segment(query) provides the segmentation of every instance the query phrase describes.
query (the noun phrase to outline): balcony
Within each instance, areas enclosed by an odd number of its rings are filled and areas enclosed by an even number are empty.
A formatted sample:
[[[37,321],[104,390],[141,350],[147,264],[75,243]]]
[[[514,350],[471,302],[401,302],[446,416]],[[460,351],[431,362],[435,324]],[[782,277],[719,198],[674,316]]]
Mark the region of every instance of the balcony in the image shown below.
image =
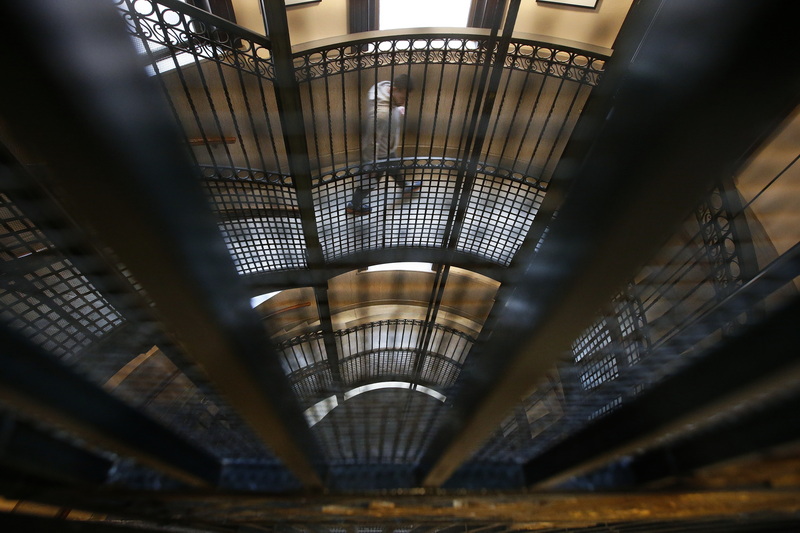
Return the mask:
[[[502,504],[529,505],[531,491],[555,507],[565,491],[583,491],[587,513],[619,490],[653,513],[643,529],[657,531],[659,501],[636,499],[636,491],[692,486],[709,498],[687,519],[710,522],[740,512],[745,523],[795,524],[796,461],[798,382],[795,361],[798,274],[797,189],[797,41],[766,56],[745,45],[784,27],[762,7],[742,8],[729,18],[696,8],[710,33],[686,24],[679,6],[659,11],[649,2],[632,11],[614,51],[500,29],[369,32],[289,48],[280,8],[270,7],[272,35],[266,38],[175,0],[119,0],[95,19],[62,6],[51,13],[75,22],[45,50],[32,44],[29,58],[7,53],[3,63],[30,84],[10,83],[2,95],[3,239],[3,410],[10,450],[0,457],[8,479],[7,499],[40,490],[42,503],[192,527],[280,527],[283,500],[294,528],[372,527],[398,515],[407,528],[430,527],[433,510],[452,495],[505,491],[500,499],[476,499],[474,515],[448,513],[446,527],[516,529],[521,517],[483,512]],[[408,74],[415,86],[401,114],[399,150],[378,160],[364,160],[370,141],[361,134],[378,115],[365,97],[373,85]],[[369,197],[372,212],[356,217],[344,209],[354,190],[376,171],[383,174]],[[8,7],[26,43],[51,20]],[[388,175],[422,182],[421,190],[405,195]],[[603,521],[636,525],[634,516],[607,512]],[[663,52],[676,41],[685,44],[692,60]],[[778,454],[784,478],[770,470],[763,454]],[[749,457],[733,475],[714,464]],[[426,497],[423,510],[407,508],[416,494]],[[576,518],[574,528],[595,524],[589,514]],[[353,494],[363,498],[351,509],[341,498]],[[755,73],[741,81],[741,64],[751,65]],[[37,439],[45,453],[19,444]]]

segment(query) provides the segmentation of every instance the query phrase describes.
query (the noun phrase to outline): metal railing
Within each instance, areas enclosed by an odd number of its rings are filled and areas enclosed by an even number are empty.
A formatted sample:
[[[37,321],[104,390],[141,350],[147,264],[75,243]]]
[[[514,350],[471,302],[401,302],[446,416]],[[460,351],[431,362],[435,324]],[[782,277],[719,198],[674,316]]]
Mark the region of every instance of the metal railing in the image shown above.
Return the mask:
[[[301,47],[294,52],[295,77],[300,86],[314,188],[314,211],[324,256],[329,262],[360,251],[404,246],[431,248],[446,246],[449,209],[462,192],[454,186],[467,149],[463,144],[474,99],[478,68],[489,57],[486,30],[418,35],[382,31],[352,36],[345,42],[330,40]],[[176,112],[184,127],[205,142],[193,149],[234,258],[243,274],[304,267],[304,245],[292,180],[286,169],[268,54],[256,52],[269,44],[250,36],[240,50],[228,50],[223,42],[216,53],[204,25],[199,46],[176,46],[179,54],[193,53],[194,62],[158,74],[171,98],[184,97],[193,112]],[[547,190],[548,182],[581,108],[601,76],[608,55],[602,50],[581,50],[516,36],[508,48],[494,114],[489,124],[457,249],[508,266],[522,243]],[[688,237],[649,274],[649,281],[633,284],[587,334],[575,341],[575,352],[567,356],[561,372],[565,377],[575,372],[567,368],[575,364],[579,369],[572,382],[566,379],[558,412],[568,412],[577,426],[614,408],[643,386],[635,380],[621,388],[619,379],[628,375],[655,348],[675,336],[744,281],[737,244],[747,237],[735,234],[731,205],[727,205],[728,189],[719,188],[687,223]],[[425,182],[424,194],[409,201],[395,192],[388,178],[372,196],[373,203],[385,205],[377,220],[348,219],[341,210],[363,173],[361,125],[372,118],[363,97],[374,84],[402,73],[410,76],[416,83],[402,120],[402,151],[396,157],[372,163]],[[181,17],[164,35],[174,35],[181,23],[183,40],[191,43],[192,20]],[[305,390],[311,400],[332,384],[328,378]],[[238,74],[241,57],[252,57],[255,67]],[[256,127],[251,101],[261,102]],[[265,154],[256,169],[252,154]],[[244,117],[250,117],[250,129],[243,129]],[[146,36],[158,42],[154,29]],[[563,424],[563,416],[550,418]],[[169,37],[158,44],[169,46]],[[530,431],[524,423],[518,431]],[[218,140],[233,139],[230,145]]]
[[[325,260],[336,260],[361,250],[408,246],[445,247],[449,206],[462,193],[455,189],[457,171],[466,158],[464,141],[475,100],[479,66],[490,58],[486,30],[422,34],[372,33],[350,36],[346,42],[319,42],[294,52],[295,75],[300,86],[313,183],[316,221]],[[241,204],[237,222],[226,222],[229,247],[244,274],[304,267],[304,244],[300,227],[285,218],[299,215],[280,127],[268,40],[175,1],[120,0],[119,4],[150,71],[161,85],[206,181],[214,207],[229,213],[232,207],[216,195],[221,187],[213,182],[237,180],[257,183],[277,220],[271,220],[253,207]],[[458,249],[507,266],[521,244],[545,192],[549,178],[581,108],[601,74],[608,51],[578,49],[521,36],[512,41],[507,52],[496,112],[490,124]],[[371,204],[383,206],[378,217],[354,221],[345,214],[344,205],[365,172],[363,160],[362,124],[373,119],[364,98],[371,86],[400,74],[408,74],[415,84],[402,124],[401,152],[388,165],[400,167],[403,177],[424,180],[423,192],[408,201],[398,198],[388,181],[372,194]],[[242,248],[239,234],[263,234],[263,244]],[[267,250],[277,243],[293,257],[278,257]],[[255,226],[243,221],[249,218],[261,220]],[[406,229],[398,234],[391,229],[400,224]]]
[[[299,208],[313,211],[326,262],[368,250],[396,247],[445,248],[452,207],[466,191],[455,184],[465,156],[463,142],[473,101],[477,67],[486,55],[486,32],[423,35],[367,34],[343,42],[317,44],[295,52],[295,73],[300,86],[313,174],[314,205],[301,207],[288,166],[273,82],[269,40],[172,0],[118,1],[152,79],[161,86],[183,134],[240,275],[308,268]],[[654,381],[677,371],[706,346],[696,341],[713,342],[754,321],[766,302],[798,275],[796,269],[783,272],[775,286],[759,286],[741,307],[725,308],[766,265],[752,259],[747,206],[741,206],[732,183],[719,186],[693,214],[677,237],[573,344],[546,384],[521,403],[475,459],[520,461],[536,456],[557,441],[632,399]],[[605,54],[546,44],[520,36],[509,46],[494,115],[489,123],[456,250],[505,266],[514,261],[548,189],[550,178],[579,112],[602,73]],[[129,361],[133,349],[112,337],[128,314],[103,298],[116,289],[92,282],[71,259],[72,252],[49,241],[19,205],[2,194],[4,281],[2,299],[5,320],[46,351],[95,369],[91,348],[104,341],[112,344],[100,373],[107,378]],[[476,339],[437,324],[399,320],[372,323],[335,333],[341,383],[334,380],[322,332],[311,332],[281,345],[284,368],[304,408],[341,391],[337,388],[405,378],[448,395]],[[200,439],[223,459],[274,461],[225,403],[158,356],[116,392],[185,436]],[[371,199],[379,207],[373,217],[351,218],[341,209],[363,171],[361,125],[367,118],[363,95],[375,82],[409,73],[418,85],[406,109],[402,153],[384,162],[406,176],[423,178],[423,194],[407,199],[396,193],[387,179]],[[362,433],[357,414],[369,412],[364,420],[377,423],[391,413],[392,400],[375,407],[354,406],[339,430],[329,418],[314,429],[331,462],[370,461],[411,464],[418,459],[441,415],[440,404],[422,398],[406,404],[408,414],[385,432]],[[436,330],[423,351],[418,345],[424,327]],[[144,325],[136,334],[139,345],[156,337]],[[780,174],[764,188],[781,187]]]

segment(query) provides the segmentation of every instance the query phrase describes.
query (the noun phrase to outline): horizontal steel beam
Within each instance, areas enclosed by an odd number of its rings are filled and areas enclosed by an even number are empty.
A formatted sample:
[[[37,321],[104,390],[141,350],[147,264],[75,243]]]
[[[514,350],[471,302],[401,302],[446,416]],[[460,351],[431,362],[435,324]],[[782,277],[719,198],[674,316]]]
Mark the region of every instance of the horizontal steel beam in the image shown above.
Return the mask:
[[[769,457],[782,447],[800,442],[800,394],[796,391],[790,397],[766,402],[760,408],[748,411],[717,423],[708,424],[683,439],[672,440],[666,444],[638,453],[632,454],[601,468],[570,480],[568,486],[580,489],[601,490],[625,490],[668,478],[689,478],[695,470],[722,464],[728,467],[740,460],[748,480],[758,480],[761,473],[757,459],[751,467],[753,457]],[[768,470],[762,475],[769,476]]]
[[[53,421],[82,439],[121,455],[134,458],[138,461],[193,485],[214,485],[218,480],[221,465],[216,458],[78,375],[44,351],[4,325],[0,325],[0,397],[8,405],[30,415]]]
[[[97,505],[103,512],[120,516],[134,516],[177,525],[214,524],[230,526],[321,528],[364,527],[427,525],[438,527],[507,524],[509,530],[528,530],[588,527],[600,524],[628,522],[641,523],[644,517],[651,523],[672,522],[676,532],[701,520],[728,519],[734,524],[785,519],[788,532],[795,530],[800,520],[797,515],[800,490],[788,488],[784,490],[734,490],[714,491],[626,492],[601,494],[581,493],[540,493],[522,492],[499,494],[480,494],[415,491],[411,494],[385,493],[371,494],[321,495],[312,499],[299,497],[252,495],[243,500],[241,494],[177,494],[173,492],[159,497],[152,494],[125,493],[113,500],[108,490],[101,494],[81,493],[66,494],[64,503],[92,511]],[[55,504],[61,499],[57,491],[49,491],[45,501]]]
[[[685,0],[666,2],[640,1],[627,21],[602,82],[591,96],[553,180],[572,182],[561,203],[536,256],[517,276],[515,291],[501,306],[500,318],[490,340],[468,359],[449,416],[433,439],[419,467],[423,486],[438,486],[445,482],[545,374],[624,283],[653,255],[708,192],[718,177],[732,174],[746,155],[800,102],[800,38],[788,22],[798,10],[791,1],[732,3],[719,0],[698,3]],[[781,42],[765,55],[753,43]],[[587,152],[584,160],[573,160],[569,154]],[[743,65],[752,70],[743,76]]]
[[[641,440],[664,428],[671,427],[699,412],[708,416],[708,408],[713,413],[722,412],[727,398],[736,397],[734,405],[742,401],[736,394],[797,365],[797,348],[800,344],[800,298],[795,298],[793,302],[758,325],[737,336],[729,338],[682,372],[662,381],[638,395],[635,400],[622,406],[560,442],[554,447],[527,463],[525,469],[528,484],[540,484],[557,475],[559,479],[578,474],[599,457],[624,448],[629,451],[642,446]],[[732,443],[722,445],[723,450],[717,450],[714,456],[721,457],[736,450],[736,446]],[[800,431],[795,424],[785,438],[800,436]],[[691,443],[684,443],[680,447],[691,454]],[[701,439],[722,443],[711,434]],[[746,433],[740,435],[738,441],[749,438]],[[766,418],[756,422],[761,424]]]
[[[314,271],[303,269],[286,270],[256,273],[243,276],[244,280],[252,287],[252,291],[270,292],[276,290],[300,287],[327,286],[328,280],[339,275],[373,265],[390,263],[415,262],[438,264],[451,260],[450,266],[472,271],[493,279],[500,279],[505,267],[473,255],[436,248],[388,248],[354,253],[327,263],[324,268]]]
[[[0,513],[0,528],[6,531],[13,531],[19,533],[36,533],[54,531],[66,533],[162,533],[166,530],[162,524],[144,522],[139,520],[127,522],[123,520],[94,520],[67,518],[55,515],[51,516],[40,516],[18,513]],[[216,533],[236,533],[233,529],[221,527],[208,527],[198,526],[190,528],[193,532]],[[53,513],[58,513],[61,509],[52,509]]]
[[[35,159],[49,162],[48,185],[71,217],[92,230],[100,247],[106,247],[127,267],[152,300],[166,330],[191,359],[195,360],[265,443],[306,486],[319,486],[319,476],[311,458],[318,457],[313,439],[258,316],[250,307],[247,295],[204,196],[163,96],[143,71],[118,13],[111,4],[98,0],[78,0],[67,3],[49,0],[0,5],[0,16],[9,26],[0,55],[0,67],[16,74],[0,87],[0,111],[16,141]]]
[[[43,430],[33,427],[28,423],[21,421],[10,415],[5,415],[0,421],[0,465],[12,471],[33,475],[46,479],[70,483],[97,484],[106,482],[112,461],[88,450],[80,449],[75,445],[46,434]]]

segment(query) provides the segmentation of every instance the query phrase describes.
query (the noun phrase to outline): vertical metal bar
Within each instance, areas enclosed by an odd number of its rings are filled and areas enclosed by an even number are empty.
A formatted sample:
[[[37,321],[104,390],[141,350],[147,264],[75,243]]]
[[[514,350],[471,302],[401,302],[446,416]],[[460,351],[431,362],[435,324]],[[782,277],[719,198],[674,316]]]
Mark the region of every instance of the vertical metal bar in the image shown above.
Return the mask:
[[[555,93],[553,100],[549,108],[547,116],[543,123],[529,160],[524,172],[525,175],[530,175],[531,167],[535,159],[544,138],[548,126],[552,118],[556,107],[566,82],[566,77],[559,78],[558,88]],[[548,79],[548,78],[543,79],[543,86]]]
[[[469,377],[462,381],[464,391],[452,407],[446,434],[439,433],[422,463],[425,485],[440,485],[550,367],[601,306],[634,274],[639,265],[653,254],[710,189],[718,175],[731,172],[751,147],[762,140],[798,102],[800,91],[798,37],[786,15],[797,11],[788,1],[732,5],[721,0],[700,4],[682,0],[668,2],[642,1],[646,15],[632,21],[606,75],[602,93],[584,113],[574,138],[578,146],[589,147],[587,159],[563,169],[578,180],[570,189],[535,258],[516,279],[516,292],[507,300],[490,343],[485,346],[484,365],[476,358]],[[784,46],[767,58],[749,46],[778,33]],[[691,69],[668,51],[679,47],[695,51]],[[741,77],[740,64],[757,64],[757,75]],[[652,222],[641,228],[643,219]],[[522,334],[522,342],[512,340]]]
[[[482,151],[486,133],[494,104],[497,90],[504,67],[504,63],[520,4],[520,0],[511,0],[505,19],[505,23],[500,40],[495,39],[502,17],[502,11],[496,12],[497,21],[489,41],[488,58],[481,75],[481,82],[471,123],[467,136],[467,150],[469,155],[462,160],[456,179],[458,191],[450,208],[447,227],[445,234],[447,250],[455,250],[459,239],[476,172],[478,161]],[[497,51],[494,56],[491,48],[496,46]]]
[[[207,100],[212,117],[218,134],[220,138],[226,137],[215,105],[213,96],[210,90],[210,86],[206,78],[200,58],[198,54],[192,54],[194,64],[196,68],[199,79]],[[227,144],[223,142],[221,144],[228,159],[229,168],[235,168],[235,164]],[[166,29],[169,25],[164,21],[162,12],[157,10],[159,20]],[[176,70],[182,72],[181,66],[177,63],[177,57],[173,54],[173,60],[176,65]],[[185,16],[181,15],[184,24],[188,24],[185,20]],[[189,29],[185,28],[186,33],[191,33]]]
[[[272,124],[272,120],[267,101],[267,93],[264,87],[266,76],[258,76],[258,86],[262,110],[266,124],[273,156],[278,174],[284,175],[283,165],[281,159],[276,143],[276,134]],[[266,62],[257,56],[257,50],[254,46],[251,50],[254,64]],[[264,171],[269,170],[265,166]]]
[[[335,159],[334,136],[333,124],[331,119],[332,115],[331,110],[331,101],[329,75],[325,75],[323,78],[325,86],[327,127],[327,132],[329,143],[328,143],[330,151],[329,167],[332,171],[336,165]]]
[[[338,400],[343,401],[342,390],[342,384],[338,346],[335,340],[335,335],[333,327],[327,287],[315,287],[314,289],[320,321],[320,327],[323,334],[324,345],[334,385],[334,392],[337,396]]]
[[[178,63],[177,58],[174,54],[171,56],[174,63],[176,72],[188,104],[190,108],[201,137],[205,141],[203,144],[213,166],[218,174],[220,174],[220,167],[217,161],[217,158],[213,151],[204,125],[188,84],[181,67]],[[154,62],[153,67],[157,77],[161,78],[161,73]],[[170,93],[165,90],[165,95]]]
[[[570,104],[559,127],[558,132],[554,137],[547,156],[542,166],[542,174],[545,174],[548,167],[553,159],[557,147],[560,139],[570,119],[570,116],[575,108],[575,106],[581,93],[582,86],[580,85],[575,88],[575,91],[570,101]]]
[[[527,138],[531,127],[535,122],[533,119],[539,106],[545,85],[548,79],[546,74],[542,74],[542,78],[536,93],[536,96],[533,101],[534,103],[522,134],[522,139]],[[521,155],[525,143],[521,141],[517,149],[517,151],[514,157],[514,164],[515,170],[518,162],[528,159],[528,157],[522,158]],[[533,159],[533,154],[531,154],[529,160],[529,161]]]
[[[236,271],[201,188],[179,141],[180,135],[136,57],[115,7],[100,0],[74,0],[67,5],[56,0],[34,0],[23,3],[0,3],[0,14],[12,28],[5,36],[27,47],[24,59],[8,47],[0,47],[0,63],[36,82],[29,84],[12,83],[0,85],[0,111],[19,141],[58,166],[58,172],[48,176],[48,183],[58,187],[67,213],[91,227],[99,243],[114,250],[115,259],[127,266],[155,304],[165,329],[176,337],[188,355],[198,363],[273,452],[307,485],[320,484],[311,462],[312,438],[257,314],[250,308],[245,288]],[[46,129],[30,122],[27,109],[35,108],[48,118]]]
[[[494,124],[491,129],[491,133],[488,133],[488,137],[485,142],[487,159],[492,149],[497,131],[503,115],[503,111],[506,105],[508,98],[508,91],[511,84],[511,80],[514,73],[514,69],[509,69],[506,78],[502,94],[499,100],[499,104],[494,114],[493,119]],[[504,138],[507,143],[509,135],[515,119],[515,115],[511,114],[508,120],[509,128]],[[502,151],[498,157],[497,166],[502,164]],[[517,101],[517,106],[523,97],[522,91]],[[499,89],[500,81],[495,89],[496,93]],[[487,129],[488,131],[488,122]]]
[[[280,117],[287,154],[289,158],[289,168],[292,175],[301,214],[301,223],[306,247],[308,266],[313,271],[320,271],[324,269],[325,263],[319,238],[314,208],[313,189],[308,146],[299,85],[295,74],[285,4],[279,0],[262,0],[262,9],[272,42],[272,58],[275,69],[275,91],[281,113]],[[316,286],[315,293],[325,347],[337,394],[341,393],[341,379],[338,348],[335,339],[326,287]]]
[[[531,484],[553,483],[557,480],[586,471],[597,463],[598,458],[621,452],[634,444],[638,446],[669,424],[688,417],[712,405],[719,407],[719,403],[763,379],[785,371],[797,373],[796,347],[800,341],[800,333],[796,326],[800,318],[800,298],[796,298],[758,325],[722,343],[706,356],[681,373],[664,380],[650,389],[639,394],[637,401],[624,405],[605,417],[579,431],[525,465],[527,482]],[[763,339],[770,339],[770,350],[762,350]],[[753,358],[753,353],[761,353],[758,358]]]
[[[220,63],[218,55],[219,52],[216,46],[213,47],[214,55],[216,59],[215,63],[220,82],[234,128],[234,131],[245,162],[245,166],[249,169],[253,168],[246,148],[239,124],[239,120],[236,114],[231,97],[230,90],[226,81],[224,72]],[[239,166],[238,164],[232,164],[232,170]],[[227,147],[227,143],[222,143]],[[227,135],[222,135],[223,138]]]
[[[0,324],[0,397],[6,403],[28,413],[54,419],[78,436],[124,456],[128,456],[192,485],[205,486],[216,484],[219,474],[220,464],[214,457],[174,434],[170,431],[101,389],[79,377],[42,350],[11,330],[6,324]]]
[[[264,157],[264,150],[261,145],[261,135],[258,134],[258,130],[255,123],[255,114],[248,95],[247,86],[243,72],[243,66],[240,60],[240,53],[233,53],[235,64],[235,69],[239,84],[250,128],[250,132],[254,141],[257,153],[261,166],[261,170],[268,172],[273,169],[268,167]],[[259,85],[263,82],[259,77],[258,81]]]
[[[140,42],[149,61],[152,66],[154,75],[157,79],[161,87],[163,92],[166,96],[171,110],[175,117],[176,121],[180,122],[180,117],[173,98],[168,90],[165,82],[159,71],[157,64],[156,56],[153,52],[149,40],[145,37],[146,33],[142,29],[140,18],[133,7],[132,0],[125,0],[125,11],[127,11],[129,18],[135,29],[134,35]],[[197,164],[196,156],[192,150],[193,163]],[[186,139],[187,144],[189,139]]]
[[[311,133],[313,137],[313,147],[314,157],[316,160],[316,168],[317,174],[322,174],[322,158],[320,154],[320,146],[319,135],[317,130],[316,123],[318,113],[316,107],[314,96],[314,91],[312,85],[313,82],[310,80],[305,83],[307,89],[308,101],[309,102],[308,111],[311,117],[311,121],[312,129]],[[310,159],[311,150],[309,148],[308,153]],[[311,164],[309,160],[309,171],[310,173]],[[300,101],[302,105],[302,97],[300,96]],[[300,90],[298,85],[298,94]]]
[[[524,77],[516,103],[514,111],[511,116],[512,118],[508,122],[508,127],[505,132],[503,144],[499,156],[499,163],[502,164],[508,147],[511,136],[512,129],[516,119],[519,115],[520,109],[523,102],[529,99],[529,95],[527,91],[528,84],[531,77],[530,71],[525,71]],[[521,148],[527,135],[523,134],[520,139],[517,156],[510,166],[514,171],[514,164],[518,159],[518,155]],[[533,121],[531,117],[526,124],[526,134],[528,129]],[[493,135],[499,124],[499,118],[495,124],[495,128]],[[538,101],[538,96],[534,101],[534,109]],[[505,95],[501,101],[506,100]],[[511,73],[509,76],[509,83],[511,78]]]

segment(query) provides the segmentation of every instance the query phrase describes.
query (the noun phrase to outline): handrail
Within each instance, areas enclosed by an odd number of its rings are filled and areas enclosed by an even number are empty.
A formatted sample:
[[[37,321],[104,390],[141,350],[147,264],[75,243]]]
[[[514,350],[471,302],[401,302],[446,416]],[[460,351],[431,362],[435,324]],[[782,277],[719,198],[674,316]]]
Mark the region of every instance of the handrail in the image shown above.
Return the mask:
[[[199,166],[203,179],[238,182],[250,182],[261,183],[271,185],[278,185],[289,186],[286,181],[291,179],[291,175],[259,169],[240,167],[223,167],[201,164]]]
[[[179,0],[156,0],[154,1],[165,6],[174,11],[190,16],[190,17],[212,25],[215,29],[222,29],[232,33],[241,38],[246,38],[258,43],[267,48],[271,49],[271,42],[268,36],[262,35],[254,32],[244,27],[229,21],[214,14]],[[127,0],[114,0],[118,6]]]
[[[410,156],[406,157],[388,158],[374,166],[379,169],[399,168],[403,170],[411,169],[418,170],[428,170],[432,169],[453,171],[457,171],[460,160],[453,157]],[[525,175],[510,168],[483,162],[478,165],[476,173],[488,176],[502,178],[530,186],[544,192],[547,188],[547,181]],[[361,164],[335,168],[318,177],[319,185],[345,177],[353,177],[363,173]]]
[[[329,38],[293,47],[293,55],[298,81],[307,81],[329,75],[358,70],[378,64],[385,65],[402,65],[415,63],[414,58],[427,52],[441,53],[441,62],[454,63],[459,61],[447,61],[451,57],[455,58],[459,51],[470,53],[477,62],[479,54],[485,51],[489,31],[484,29],[444,28],[420,28],[411,33],[407,31],[375,31],[348,35],[350,39],[343,41],[339,38]],[[504,68],[536,72],[555,77],[562,77],[590,85],[596,85],[607,60],[611,57],[611,50],[587,44],[524,33],[514,33],[510,42],[508,56]],[[371,57],[389,57],[387,61],[370,64],[363,59]]]
[[[241,167],[224,168],[207,165],[200,165],[203,179],[239,182],[253,182],[274,185],[291,186],[286,182],[292,178],[289,174],[272,172],[266,170]],[[460,159],[452,157],[432,157],[418,156],[416,157],[405,157],[389,158],[375,165],[376,169],[386,169],[395,168],[421,170],[435,169],[440,170],[456,171]],[[547,181],[526,176],[507,167],[485,163],[480,163],[477,168],[478,174],[506,179],[533,187],[543,192],[547,190]],[[315,179],[314,187],[344,178],[363,175],[362,164],[334,168]]]
[[[293,46],[293,55],[297,56],[334,47],[340,44],[357,45],[379,40],[406,38],[413,36],[424,35],[463,38],[474,40],[484,40],[488,38],[491,30],[479,28],[420,27],[414,28],[412,33],[407,29],[368,31],[310,41]],[[609,59],[613,53],[612,49],[591,44],[538,34],[515,32],[512,35],[512,42],[522,42],[526,44],[552,46],[566,51],[587,53],[605,59]],[[347,41],[343,41],[342,37],[348,37]]]
[[[151,11],[144,11],[140,6],[144,3],[131,0],[114,0],[132,34],[146,41],[153,42],[171,52],[179,51],[246,70],[250,71],[267,79],[272,79],[271,41],[267,38],[205,11],[177,0],[146,0],[152,7]],[[157,54],[148,49],[152,62],[169,58],[171,54]],[[179,15],[177,21],[166,20],[165,13],[173,12]],[[166,10],[158,8],[165,5]]]

